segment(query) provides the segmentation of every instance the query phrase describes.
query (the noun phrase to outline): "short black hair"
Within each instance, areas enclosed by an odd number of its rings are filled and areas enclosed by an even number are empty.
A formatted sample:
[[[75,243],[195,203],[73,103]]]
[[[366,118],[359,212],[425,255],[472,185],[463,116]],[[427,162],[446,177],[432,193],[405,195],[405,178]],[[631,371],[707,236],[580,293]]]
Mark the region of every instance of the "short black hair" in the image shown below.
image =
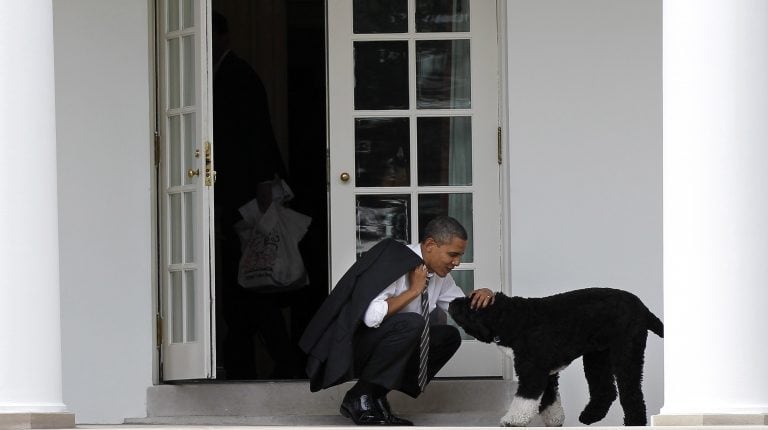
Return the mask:
[[[428,222],[424,229],[423,235],[423,239],[431,238],[440,245],[446,244],[452,241],[453,238],[457,237],[462,240],[468,240],[468,235],[466,230],[457,219],[448,216],[438,216]]]
[[[213,11],[211,16],[212,28],[211,27],[212,33],[221,35],[229,33],[228,23],[226,17],[217,11]]]

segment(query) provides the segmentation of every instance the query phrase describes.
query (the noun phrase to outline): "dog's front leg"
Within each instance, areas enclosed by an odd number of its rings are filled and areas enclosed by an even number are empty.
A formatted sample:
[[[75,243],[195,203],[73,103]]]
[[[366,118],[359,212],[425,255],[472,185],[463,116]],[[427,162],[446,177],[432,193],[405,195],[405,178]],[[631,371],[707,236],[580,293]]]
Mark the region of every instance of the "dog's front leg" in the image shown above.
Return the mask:
[[[539,413],[541,398],[548,381],[548,376],[546,372],[526,372],[522,373],[518,371],[519,383],[518,388],[507,413],[501,419],[500,425],[507,427],[513,426],[518,427],[527,426]]]
[[[545,426],[550,427],[559,427],[563,425],[564,421],[564,412],[558,391],[559,379],[559,373],[555,373],[549,376],[547,386],[544,391],[539,409],[539,413]]]

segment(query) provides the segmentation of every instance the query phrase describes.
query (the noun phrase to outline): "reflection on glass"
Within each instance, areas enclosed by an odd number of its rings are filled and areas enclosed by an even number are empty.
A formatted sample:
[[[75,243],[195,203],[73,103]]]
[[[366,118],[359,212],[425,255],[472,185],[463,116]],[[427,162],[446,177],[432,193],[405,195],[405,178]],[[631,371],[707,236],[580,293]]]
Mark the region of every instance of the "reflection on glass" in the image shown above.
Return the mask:
[[[194,26],[194,0],[183,0],[183,28],[189,28]]]
[[[196,314],[195,310],[196,300],[195,271],[185,271],[185,289],[186,317],[186,333],[185,340],[188,342],[192,342],[197,340],[196,324],[195,316]]]
[[[195,228],[194,224],[195,192],[186,192],[184,195],[184,206],[185,252],[184,262],[194,262],[194,238]]]
[[[460,270],[456,269],[450,273],[456,283],[462,290],[467,295],[473,291],[474,291],[474,270]],[[466,334],[462,328],[457,325],[449,315],[447,317],[447,323],[460,329],[461,338],[466,340],[473,339],[473,337]]]
[[[392,109],[408,109],[408,41],[376,41],[374,42],[354,42],[354,67],[355,87],[354,91],[355,109],[359,110]]]
[[[418,182],[419,186],[442,185],[472,185],[472,148],[471,117],[467,116],[460,117],[420,117],[417,121]]]
[[[180,63],[179,38],[173,38],[168,41],[168,73],[169,75],[167,81],[169,85],[168,103],[171,109],[179,107],[180,99]]]
[[[356,34],[375,33],[402,33],[407,32],[407,0],[354,0],[353,5],[353,31]]]
[[[169,133],[169,141],[168,143],[170,152],[169,167],[169,186],[177,186],[181,184],[181,131],[180,118],[178,115],[170,116],[168,125]]]
[[[377,243],[386,238],[393,238],[406,244],[410,243],[410,195],[356,195],[356,240],[357,244],[356,249],[358,258]]]
[[[443,215],[451,216],[456,219],[463,225],[467,232],[468,236],[468,241],[465,253],[461,260],[463,262],[473,262],[473,252],[472,193],[443,193],[441,194],[420,194],[418,197],[418,216],[419,240],[423,239],[421,235],[426,225],[432,218]]]
[[[175,31],[179,29],[179,0],[168,0],[167,3],[167,14],[166,12],[167,20],[166,27],[168,32]]]
[[[181,272],[176,271],[170,272],[171,316],[171,329],[172,333],[171,340],[172,343],[178,343],[183,342],[183,296]]]
[[[170,264],[177,264],[182,262],[182,241],[181,222],[171,222],[170,240],[171,244]],[[181,206],[181,194],[172,194],[170,197],[170,220],[178,220],[182,219]]]
[[[186,36],[182,39],[183,51],[183,79],[184,83],[183,90],[183,106],[192,106],[195,102],[195,69],[194,46],[194,36]]]
[[[355,142],[356,186],[361,187],[386,186],[407,186],[410,182],[409,118],[357,118],[355,122]]]
[[[196,144],[197,138],[196,140],[195,113],[183,114],[184,140],[183,150],[184,154],[184,180],[187,185],[195,182],[199,176],[190,177],[186,173],[188,169],[199,169],[199,158],[195,157]]]
[[[465,32],[470,31],[469,0],[416,0],[416,11],[415,15],[417,32]]]
[[[443,109],[447,108],[466,109],[471,108],[470,49],[470,41],[466,39],[458,40],[434,40],[416,41],[416,58],[417,76],[416,81],[417,89],[417,107],[421,109]]]

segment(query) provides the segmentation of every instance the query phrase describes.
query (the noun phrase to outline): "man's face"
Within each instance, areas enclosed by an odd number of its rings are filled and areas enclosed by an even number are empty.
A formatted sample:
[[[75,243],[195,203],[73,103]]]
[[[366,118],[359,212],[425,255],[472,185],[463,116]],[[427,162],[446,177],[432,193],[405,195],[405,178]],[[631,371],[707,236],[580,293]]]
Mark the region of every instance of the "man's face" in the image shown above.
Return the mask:
[[[466,248],[467,242],[455,236],[450,242],[440,245],[431,238],[427,238],[423,244],[422,251],[422,257],[429,271],[435,273],[441,277],[445,276],[459,264]]]

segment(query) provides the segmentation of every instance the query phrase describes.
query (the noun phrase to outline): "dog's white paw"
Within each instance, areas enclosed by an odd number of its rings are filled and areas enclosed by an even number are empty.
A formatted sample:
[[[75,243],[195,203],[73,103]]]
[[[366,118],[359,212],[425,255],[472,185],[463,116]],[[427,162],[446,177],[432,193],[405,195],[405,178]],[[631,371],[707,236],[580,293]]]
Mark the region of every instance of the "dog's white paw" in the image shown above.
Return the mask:
[[[541,412],[540,415],[545,426],[550,427],[561,427],[564,422],[564,410],[562,406],[559,394],[557,394],[556,398],[552,405],[551,405]]]
[[[516,395],[511,403],[508,411],[502,418],[499,425],[506,427],[518,427],[527,426],[533,418],[537,415],[540,399],[528,399],[517,396]]]

